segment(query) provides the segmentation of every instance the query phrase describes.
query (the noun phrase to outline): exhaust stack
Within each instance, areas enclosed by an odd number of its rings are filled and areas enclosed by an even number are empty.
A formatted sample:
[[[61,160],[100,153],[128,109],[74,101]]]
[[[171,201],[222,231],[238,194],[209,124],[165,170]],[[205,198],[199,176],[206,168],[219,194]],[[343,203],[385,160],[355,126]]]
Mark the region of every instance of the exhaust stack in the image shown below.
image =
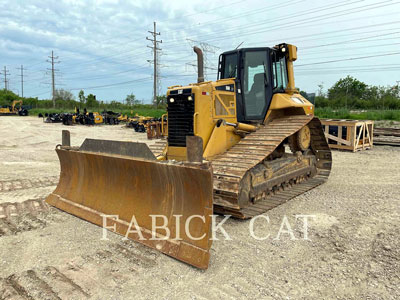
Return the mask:
[[[204,68],[203,53],[201,49],[199,47],[195,46],[194,46],[193,50],[197,55],[198,75],[198,79],[197,82],[199,83],[204,82]]]

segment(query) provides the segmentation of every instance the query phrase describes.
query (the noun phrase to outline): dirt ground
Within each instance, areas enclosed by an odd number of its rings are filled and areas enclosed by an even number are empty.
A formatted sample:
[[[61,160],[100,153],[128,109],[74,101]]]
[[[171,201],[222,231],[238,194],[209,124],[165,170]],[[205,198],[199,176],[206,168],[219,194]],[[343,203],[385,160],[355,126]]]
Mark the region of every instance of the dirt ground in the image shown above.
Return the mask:
[[[400,185],[400,148],[378,147],[359,153],[333,152],[333,169],[328,182],[266,213],[271,222],[260,219],[255,223],[255,233],[260,236],[270,234],[269,238],[259,241],[252,238],[249,231],[250,221],[228,220],[224,227],[233,240],[228,241],[221,239],[213,242],[209,270],[201,271],[132,241],[123,241],[121,236],[109,232],[107,240],[101,240],[103,229],[53,208],[41,207],[42,200],[53,190],[58,181],[59,165],[54,148],[61,140],[61,130],[67,128],[60,124],[46,124],[34,117],[0,117],[0,299],[243,299],[400,299]],[[131,141],[146,141],[146,136],[119,126],[70,126],[72,145],[79,145],[85,137]],[[284,215],[293,229],[295,240],[285,233],[275,240]],[[304,240],[303,223],[295,219],[295,215],[315,215],[309,222],[308,234],[310,240]]]

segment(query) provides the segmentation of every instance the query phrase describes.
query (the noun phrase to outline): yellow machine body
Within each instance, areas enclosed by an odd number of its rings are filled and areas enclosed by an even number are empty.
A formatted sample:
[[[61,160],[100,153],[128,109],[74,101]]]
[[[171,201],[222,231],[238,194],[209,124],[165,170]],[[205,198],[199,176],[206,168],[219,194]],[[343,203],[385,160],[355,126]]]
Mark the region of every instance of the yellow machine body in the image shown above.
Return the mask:
[[[237,88],[236,83],[234,78],[213,81],[209,81],[193,84],[186,86],[173,86],[168,89],[167,96],[171,96],[171,94],[174,90],[178,96],[185,90],[191,89],[191,93],[195,96],[189,95],[187,101],[195,101],[194,122],[193,132],[195,136],[201,137],[203,141],[203,155],[206,160],[212,160],[214,156],[224,153],[242,139],[240,132],[253,132],[256,128],[258,123],[250,124],[245,124],[237,122],[236,92]],[[288,50],[287,59],[288,84],[285,93],[277,93],[273,95],[270,106],[265,118],[264,123],[268,122],[269,118],[275,117],[280,114],[293,114],[293,110],[296,110],[296,114],[314,115],[314,106],[295,89],[293,67],[293,63],[297,58],[297,50],[295,46],[291,45],[287,45]],[[187,159],[185,147],[166,146],[166,155],[158,159],[186,161]],[[224,120],[220,124],[218,120]]]
[[[272,63],[279,61],[287,76],[287,83],[262,100],[264,107],[256,120],[243,118],[240,99],[242,84],[240,77],[231,76],[214,81],[203,82],[204,77],[200,69],[203,55],[198,47],[193,48],[198,55],[199,82],[185,86],[171,86],[167,92],[167,116],[165,124],[163,115],[161,132],[168,135],[166,146],[154,144],[153,153],[145,143],[120,142],[86,139],[80,147],[70,147],[69,132],[64,132],[62,146],[57,148],[61,169],[60,180],[56,189],[46,200],[49,204],[101,226],[103,222],[103,215],[118,216],[111,223],[117,232],[187,263],[203,269],[208,268],[213,211],[230,214],[243,219],[262,213],[324,182],[331,171],[330,153],[318,119],[313,117],[314,107],[309,101],[299,94],[295,87],[293,72],[293,62],[297,57],[296,46],[281,44],[273,48],[264,48],[266,52],[276,55]],[[166,236],[165,229],[155,228],[150,215],[163,215],[168,222],[166,226],[172,234]],[[129,228],[133,215],[146,239],[142,240],[137,232],[130,234]],[[267,87],[267,77],[264,61],[260,71],[252,75],[255,81],[262,79]],[[293,154],[285,154],[284,144],[289,140]],[[295,185],[290,193],[274,195],[278,192]],[[315,176],[314,181],[303,186],[299,183]],[[147,118],[137,116],[135,120],[142,124]],[[244,54],[253,48],[238,49]],[[150,240],[149,236],[158,236],[161,240]],[[177,231],[183,234],[177,239]],[[175,223],[177,214],[181,218]],[[223,54],[230,55],[234,50]],[[304,149],[296,150],[301,145]],[[186,233],[188,227],[191,235]]]
[[[15,107],[19,104],[19,106],[21,109],[23,102],[22,100],[14,100],[11,105],[11,107],[6,107],[0,108],[0,114],[7,115],[14,115],[18,114],[18,108]]]
[[[103,117],[102,115],[97,112],[93,112],[94,120],[95,124],[102,124],[104,122]]]

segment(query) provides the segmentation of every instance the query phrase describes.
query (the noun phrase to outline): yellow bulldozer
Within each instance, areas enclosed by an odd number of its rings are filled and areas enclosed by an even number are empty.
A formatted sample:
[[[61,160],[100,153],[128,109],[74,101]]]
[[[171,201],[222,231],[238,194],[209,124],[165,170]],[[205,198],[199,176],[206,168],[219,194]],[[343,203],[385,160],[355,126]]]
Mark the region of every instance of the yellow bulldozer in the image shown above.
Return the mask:
[[[46,200],[49,204],[91,222],[110,229],[189,264],[204,269],[208,267],[213,234],[212,229],[213,213],[229,215],[241,219],[251,218],[327,181],[331,167],[331,155],[319,119],[314,116],[314,106],[295,89],[293,63],[297,58],[297,47],[287,44],[280,44],[270,48],[244,48],[222,53],[219,58],[218,80],[204,82],[202,50],[194,46],[198,61],[198,82],[185,86],[172,86],[167,91],[168,136],[165,146],[153,147],[153,152],[145,143],[139,143],[86,139],[80,147],[71,147],[68,132],[63,132],[63,144],[56,148],[61,167],[60,181],[56,189]]]
[[[23,108],[22,106],[23,102],[22,100],[14,100],[11,105],[11,106],[6,105],[6,106],[0,108],[0,116],[3,115],[14,115],[27,116],[28,114],[28,110]],[[18,108],[17,106],[18,104]]]

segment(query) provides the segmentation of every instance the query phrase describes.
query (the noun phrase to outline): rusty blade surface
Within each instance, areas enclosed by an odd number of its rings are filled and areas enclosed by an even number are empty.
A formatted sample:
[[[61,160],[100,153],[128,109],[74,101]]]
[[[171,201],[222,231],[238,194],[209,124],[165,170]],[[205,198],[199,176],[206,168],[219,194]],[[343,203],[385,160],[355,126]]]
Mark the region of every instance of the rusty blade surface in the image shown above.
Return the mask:
[[[128,231],[137,231],[133,224],[130,228],[133,215],[139,225],[144,241],[138,232],[131,232],[126,236],[132,239],[191,265],[204,269],[208,267],[211,243],[211,221],[213,198],[212,170],[209,164],[180,164],[166,163],[113,154],[61,149],[56,149],[61,165],[60,180],[56,190],[45,200],[51,205],[102,227],[104,220],[103,215],[115,215],[119,218],[107,218],[107,227],[115,226],[115,231],[125,236]],[[151,215],[165,216],[168,221],[166,228],[170,231],[169,238],[163,228],[154,228]],[[162,226],[164,220],[160,217],[155,220],[157,225]],[[185,225],[188,220],[188,224],[189,234],[185,231]],[[152,240],[152,236],[158,238],[164,240]]]

